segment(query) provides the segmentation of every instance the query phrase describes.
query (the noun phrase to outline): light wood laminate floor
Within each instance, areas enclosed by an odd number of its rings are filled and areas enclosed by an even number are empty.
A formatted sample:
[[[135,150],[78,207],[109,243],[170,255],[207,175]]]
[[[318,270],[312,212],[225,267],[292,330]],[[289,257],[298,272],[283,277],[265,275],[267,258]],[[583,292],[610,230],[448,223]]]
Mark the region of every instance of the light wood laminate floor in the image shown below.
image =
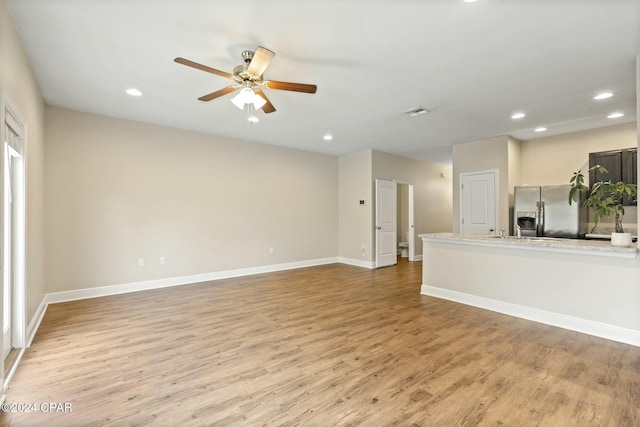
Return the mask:
[[[13,426],[381,426],[640,426],[640,348],[626,345],[430,297],[420,295],[421,263],[402,262],[398,266],[372,270],[336,264],[171,288],[51,305],[9,388],[6,403],[36,403],[36,413],[2,413],[1,424]],[[72,412],[43,412],[41,405],[50,402],[71,405]]]

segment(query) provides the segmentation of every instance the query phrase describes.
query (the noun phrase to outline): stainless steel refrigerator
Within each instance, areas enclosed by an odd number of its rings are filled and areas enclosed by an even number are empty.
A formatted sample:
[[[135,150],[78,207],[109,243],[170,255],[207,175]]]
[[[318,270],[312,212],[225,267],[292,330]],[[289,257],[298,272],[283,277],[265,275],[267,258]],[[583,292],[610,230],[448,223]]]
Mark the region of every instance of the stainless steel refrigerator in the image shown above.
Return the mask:
[[[587,228],[587,213],[581,202],[569,204],[569,193],[571,186],[567,185],[537,186],[518,186],[514,188],[514,235],[519,225],[522,236],[552,237],[565,238],[584,238]]]

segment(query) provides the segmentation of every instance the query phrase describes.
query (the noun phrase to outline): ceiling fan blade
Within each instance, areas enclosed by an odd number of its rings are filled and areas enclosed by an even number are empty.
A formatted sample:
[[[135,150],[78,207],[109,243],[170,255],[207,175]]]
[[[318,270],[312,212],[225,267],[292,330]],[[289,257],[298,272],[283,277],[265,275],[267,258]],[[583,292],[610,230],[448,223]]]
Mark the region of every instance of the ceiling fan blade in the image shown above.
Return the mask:
[[[255,76],[261,76],[269,65],[275,53],[270,50],[260,46],[258,46],[248,67],[247,72]]]
[[[202,101],[209,101],[219,97],[223,96],[236,90],[238,86],[229,86],[227,87],[219,90],[203,96],[199,97],[198,99]]]
[[[266,96],[261,90],[257,89],[253,91],[259,96],[265,100],[266,102],[262,108],[262,109],[266,114],[271,113],[276,111],[275,107],[274,107]]]
[[[317,87],[316,85],[308,84],[297,83],[277,81],[269,80],[271,81],[265,81],[265,86],[271,89],[291,91],[309,93],[316,93]]]
[[[207,72],[228,78],[233,78],[233,75],[229,73],[212,68],[192,61],[181,57],[176,57],[174,60],[175,62],[191,67]]]

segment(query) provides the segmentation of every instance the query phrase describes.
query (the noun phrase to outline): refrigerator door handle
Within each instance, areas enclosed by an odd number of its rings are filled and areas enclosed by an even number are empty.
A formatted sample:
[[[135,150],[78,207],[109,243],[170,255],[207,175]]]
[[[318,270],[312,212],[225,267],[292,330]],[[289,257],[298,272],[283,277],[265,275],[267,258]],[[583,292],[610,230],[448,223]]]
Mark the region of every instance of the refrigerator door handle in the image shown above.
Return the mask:
[[[545,202],[540,200],[539,205],[539,229],[538,236],[544,236],[545,230]]]

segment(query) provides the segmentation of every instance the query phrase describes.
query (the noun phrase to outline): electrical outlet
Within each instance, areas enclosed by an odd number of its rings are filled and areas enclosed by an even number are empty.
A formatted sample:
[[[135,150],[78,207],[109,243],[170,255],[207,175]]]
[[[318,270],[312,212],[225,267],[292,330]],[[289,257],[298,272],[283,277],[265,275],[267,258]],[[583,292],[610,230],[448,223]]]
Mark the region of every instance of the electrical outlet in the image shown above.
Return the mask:
[[[138,267],[143,267],[145,265],[145,261],[144,258],[138,258],[137,263]]]
[[[164,265],[166,262],[166,258],[163,256],[159,258],[159,263],[160,265]]]
[[[269,253],[272,254],[274,254],[275,250],[274,247],[270,247],[269,249]]]
[[[366,255],[366,251],[365,246],[363,243],[361,246],[361,250],[362,256],[365,256]]]

